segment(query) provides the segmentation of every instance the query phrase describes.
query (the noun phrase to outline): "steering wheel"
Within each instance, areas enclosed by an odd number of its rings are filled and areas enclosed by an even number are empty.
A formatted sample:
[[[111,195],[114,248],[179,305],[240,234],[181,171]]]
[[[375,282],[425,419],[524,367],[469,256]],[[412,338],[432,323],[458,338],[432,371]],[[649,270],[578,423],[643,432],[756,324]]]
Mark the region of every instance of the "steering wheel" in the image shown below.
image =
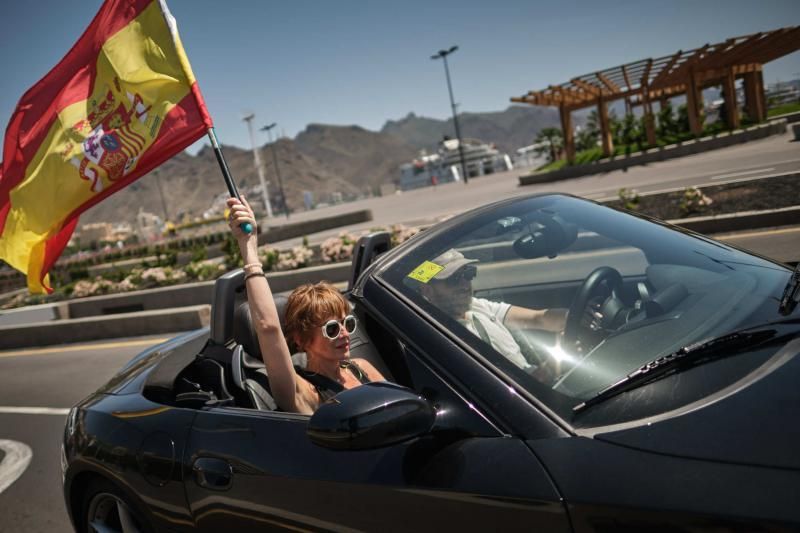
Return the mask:
[[[570,306],[563,333],[563,343],[568,346],[574,346],[580,339],[582,330],[581,321],[590,300],[602,283],[606,282],[614,295],[618,296],[623,284],[622,276],[615,268],[604,266],[593,270],[582,284],[575,296]]]

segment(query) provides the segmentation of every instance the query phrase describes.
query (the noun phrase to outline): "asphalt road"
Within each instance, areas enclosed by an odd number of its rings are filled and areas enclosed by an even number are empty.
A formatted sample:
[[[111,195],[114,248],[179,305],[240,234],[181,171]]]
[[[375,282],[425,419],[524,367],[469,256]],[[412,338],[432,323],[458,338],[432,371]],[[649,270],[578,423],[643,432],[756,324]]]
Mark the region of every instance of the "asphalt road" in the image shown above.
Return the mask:
[[[134,339],[122,339],[111,342],[99,342],[42,349],[0,352],[0,455],[0,533],[72,531],[61,492],[60,443],[67,410],[106,381],[135,354],[166,336]],[[17,479],[15,471],[9,476],[9,471],[24,458],[24,453],[13,457],[8,453],[9,443],[19,449],[20,444],[29,449],[29,464]],[[8,481],[12,481],[5,490],[1,489]]]
[[[0,532],[35,531],[70,531],[69,524],[61,493],[59,457],[60,438],[67,410],[113,375],[127,360],[162,337],[130,339],[0,353]],[[634,188],[642,192],[730,181],[800,170],[800,143],[790,142],[791,136],[785,135],[721,150],[606,174],[535,186],[518,187],[519,170],[471,180],[468,186],[458,183],[341,205],[291,216],[294,221],[367,208],[373,211],[374,221],[347,228],[353,232],[399,222],[409,225],[436,220],[494,200],[541,191],[567,192],[592,198],[614,197],[619,187]],[[800,227],[786,227],[714,236],[719,239],[785,262],[800,260]],[[312,236],[315,241],[338,233],[338,229]],[[284,246],[296,243],[300,239],[277,244]],[[286,219],[274,219],[278,225]]]

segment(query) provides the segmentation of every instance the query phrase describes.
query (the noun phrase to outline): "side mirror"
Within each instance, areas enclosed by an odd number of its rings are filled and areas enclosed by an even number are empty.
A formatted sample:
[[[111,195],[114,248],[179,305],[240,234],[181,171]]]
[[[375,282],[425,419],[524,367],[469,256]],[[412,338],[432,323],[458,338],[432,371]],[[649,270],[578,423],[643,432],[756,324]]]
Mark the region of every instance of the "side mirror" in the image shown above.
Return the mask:
[[[411,390],[401,386],[387,382],[374,382],[341,392],[328,402],[320,406],[310,419],[307,429],[307,434],[313,443],[323,447],[344,450],[358,450],[383,447],[413,439],[429,432],[436,420],[436,412],[429,402]]]

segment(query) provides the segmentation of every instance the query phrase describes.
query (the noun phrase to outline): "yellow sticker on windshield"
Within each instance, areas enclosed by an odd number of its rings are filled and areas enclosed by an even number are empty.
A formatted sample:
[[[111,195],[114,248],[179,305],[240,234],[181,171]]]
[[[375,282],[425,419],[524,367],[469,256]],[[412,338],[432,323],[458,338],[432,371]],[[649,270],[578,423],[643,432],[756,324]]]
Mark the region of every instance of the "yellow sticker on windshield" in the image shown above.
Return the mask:
[[[425,261],[411,272],[407,276],[417,281],[424,283],[428,283],[433,277],[444,269],[444,267],[435,263],[429,261]]]

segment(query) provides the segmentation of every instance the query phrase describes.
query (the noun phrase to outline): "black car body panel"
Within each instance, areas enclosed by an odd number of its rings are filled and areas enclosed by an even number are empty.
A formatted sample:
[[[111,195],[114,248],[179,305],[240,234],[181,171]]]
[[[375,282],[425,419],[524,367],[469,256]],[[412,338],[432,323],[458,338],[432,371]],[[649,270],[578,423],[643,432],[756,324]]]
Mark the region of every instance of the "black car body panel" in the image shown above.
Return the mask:
[[[786,422],[797,417],[797,407],[800,403],[800,356],[800,338],[789,343],[762,368],[757,377],[746,384],[738,383],[721,397],[679,416],[669,417],[658,422],[642,424],[630,429],[597,435],[597,438],[629,447],[646,450],[665,455],[720,462],[800,471],[800,425]],[[668,437],[675,434],[683,435],[679,441]]]
[[[795,423],[800,406],[800,325],[796,314],[780,317],[776,304],[790,271],[784,266],[645,217],[636,217],[563,195],[538,195],[499,202],[450,219],[377,258],[359,257],[352,274],[360,275],[347,295],[361,324],[351,351],[378,364],[402,399],[411,397],[421,416],[401,418],[381,409],[381,386],[369,385],[337,395],[336,423],[266,408],[241,381],[259,362],[243,366],[243,341],[237,337],[234,312],[245,300],[241,270],[230,272],[217,282],[210,327],[187,334],[140,353],[103,387],[73,408],[68,418],[63,443],[64,493],[74,526],[84,528],[86,491],[97,478],[110,482],[137,513],[141,529],[154,531],[357,530],[732,531],[785,531],[800,529],[800,431]],[[530,302],[584,313],[578,341],[567,350],[538,346],[562,365],[551,381],[541,381],[420,294],[428,279],[410,274],[449,247],[457,248],[478,264],[473,296],[525,307]],[[696,366],[686,366],[580,411],[572,409],[641,364],[680,348],[742,327],[774,329],[759,345],[733,350]],[[588,280],[598,267],[619,272],[611,286],[596,287]],[[572,306],[578,293],[590,293],[602,320]],[[390,435],[391,423],[406,424],[402,438],[358,439],[359,434]],[[379,235],[359,249],[383,252],[388,236]]]

